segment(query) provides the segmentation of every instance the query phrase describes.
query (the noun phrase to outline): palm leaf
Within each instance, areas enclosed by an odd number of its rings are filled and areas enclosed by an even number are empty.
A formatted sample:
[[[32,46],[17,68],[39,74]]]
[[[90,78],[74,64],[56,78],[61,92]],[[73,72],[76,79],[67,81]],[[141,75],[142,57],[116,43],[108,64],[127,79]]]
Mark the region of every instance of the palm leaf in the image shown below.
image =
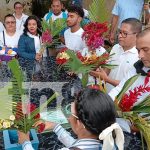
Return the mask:
[[[109,12],[106,6],[106,0],[93,0],[92,4],[89,6],[89,17],[91,21],[96,22],[102,22],[100,23],[105,22],[109,20],[109,15],[108,11]]]
[[[8,65],[11,70],[12,73],[14,78],[16,79],[14,79],[16,83],[17,86],[18,84],[18,89],[20,93],[22,93],[22,89],[23,75],[19,65],[19,63],[16,59],[12,59],[12,60],[8,62]]]
[[[150,95],[148,95],[141,103],[133,107],[132,110],[133,111],[137,113],[146,113],[150,113]],[[149,116],[150,116],[149,114],[146,115]]]
[[[67,25],[66,24],[66,20],[67,19],[60,18],[56,19],[55,21],[52,21],[52,19],[48,20],[50,21],[48,22],[43,19],[42,22],[41,21],[43,31],[49,30],[51,33],[53,38],[54,37],[58,35],[59,35],[59,34]]]
[[[38,108],[36,108],[32,113],[31,111],[30,118],[33,119],[40,111],[41,110],[42,111],[45,107],[55,99],[58,95],[57,93],[54,93],[49,99]]]
[[[147,144],[147,148],[150,149],[150,133],[149,135],[150,131],[150,126],[149,122],[148,122],[144,119],[141,117],[137,116],[135,120],[134,118],[134,123],[137,128],[139,129],[142,134],[142,137],[143,135]]]

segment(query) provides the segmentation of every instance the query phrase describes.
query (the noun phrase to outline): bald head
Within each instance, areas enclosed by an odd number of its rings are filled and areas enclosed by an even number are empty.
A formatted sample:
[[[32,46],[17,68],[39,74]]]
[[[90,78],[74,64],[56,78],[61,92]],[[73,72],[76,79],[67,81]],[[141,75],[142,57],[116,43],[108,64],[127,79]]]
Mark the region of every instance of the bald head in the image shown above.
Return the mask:
[[[139,57],[142,61],[145,67],[146,67],[150,68],[150,28],[148,28],[144,30],[137,35],[136,46],[137,49],[139,54]]]

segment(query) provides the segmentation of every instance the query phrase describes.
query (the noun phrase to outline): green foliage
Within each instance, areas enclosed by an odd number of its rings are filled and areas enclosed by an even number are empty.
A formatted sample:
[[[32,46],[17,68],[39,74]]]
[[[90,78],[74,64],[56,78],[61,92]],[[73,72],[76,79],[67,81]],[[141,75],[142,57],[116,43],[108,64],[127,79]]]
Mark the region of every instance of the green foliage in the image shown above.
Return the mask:
[[[122,117],[126,119],[128,119],[132,122],[134,127],[135,127],[141,132],[141,136],[144,137],[147,144],[148,149],[150,149],[150,119],[149,121],[150,115],[150,95],[148,95],[144,100],[135,106],[129,111],[127,112],[122,112],[117,114],[122,116],[119,117]],[[130,87],[137,79],[139,76],[140,75],[135,75],[137,76],[134,76],[128,80],[126,82],[121,91],[117,96],[115,102],[116,106],[119,110],[120,111],[119,105],[122,99],[122,98],[126,92]]]
[[[49,21],[50,22],[48,22],[43,19],[41,23],[42,23],[43,32],[44,31],[49,30],[54,38],[55,36],[59,35],[60,32],[67,26],[66,23],[66,19],[60,18],[59,18],[57,19],[54,21],[53,22],[51,18]]]
[[[108,9],[106,7],[106,0],[93,0],[92,4],[89,6],[89,17],[91,21],[96,22],[100,22],[100,23],[108,21],[109,17],[108,13]]]
[[[58,18],[58,20],[57,18],[54,22],[51,18],[48,23],[47,21],[43,19],[41,23],[42,25],[43,32],[44,32],[48,30],[50,33],[52,37],[52,43],[49,45],[45,45],[48,47],[54,47],[59,44],[60,44],[60,34],[62,30],[66,28],[67,24],[66,26],[66,19],[62,18]]]
[[[24,80],[23,79],[23,74],[18,62],[18,60],[14,59],[10,61],[9,61],[8,65],[12,73],[13,78],[12,79],[13,82],[12,86],[12,90],[9,90],[10,94],[14,95],[13,96],[12,102],[8,103],[7,106],[8,111],[10,111],[14,114],[13,115],[17,117],[14,122],[14,123],[13,127],[18,128],[18,130],[22,131],[22,132],[26,133],[32,128],[33,128],[34,123],[36,123],[40,118],[35,116],[39,115],[40,111],[41,109],[41,111],[50,103],[55,99],[57,95],[56,93],[52,95],[49,99],[38,108],[36,108],[30,112],[27,111],[27,106],[29,106],[28,110],[29,108],[30,110],[30,105],[33,105],[31,104],[27,104],[27,102],[22,99],[22,95],[23,95],[27,92],[22,89],[22,84]],[[27,113],[24,113],[24,109],[25,111]],[[13,107],[13,109],[10,108]],[[20,119],[17,119],[18,118]]]

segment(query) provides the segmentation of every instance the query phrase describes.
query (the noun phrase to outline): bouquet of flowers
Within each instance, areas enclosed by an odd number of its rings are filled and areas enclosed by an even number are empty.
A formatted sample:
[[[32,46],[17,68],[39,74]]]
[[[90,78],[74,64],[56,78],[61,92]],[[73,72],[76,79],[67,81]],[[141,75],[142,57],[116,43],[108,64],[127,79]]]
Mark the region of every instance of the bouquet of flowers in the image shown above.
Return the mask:
[[[15,128],[25,133],[27,133],[33,126],[36,122],[40,120],[40,110],[42,110],[55,98],[56,98],[57,93],[53,94],[51,98],[46,101],[48,102],[43,103],[40,107],[36,108],[37,107],[33,104],[29,102],[22,99],[22,94],[26,92],[22,90],[23,75],[18,62],[16,59],[12,59],[12,60],[8,62],[8,65],[11,70],[13,77],[12,83],[13,87],[12,92],[13,90],[13,98],[11,103],[10,101],[7,105],[7,111],[4,113],[11,114],[9,118],[8,119],[0,118],[0,129],[5,130],[3,129],[11,128]],[[38,126],[38,132],[42,132],[44,130],[45,126],[43,123]],[[0,100],[0,105],[4,106],[3,105],[2,102]],[[6,116],[6,114],[2,114],[5,116]],[[3,110],[0,112],[3,113]],[[7,101],[4,102],[7,103]]]
[[[141,132],[142,136],[144,136],[145,139],[149,150],[150,148],[150,117],[150,94],[147,95],[142,102],[138,103],[137,102],[138,100],[141,96],[142,95],[146,93],[150,93],[150,86],[146,80],[144,84],[136,87],[135,88],[130,90],[127,92],[126,92],[132,84],[136,81],[139,76],[137,75],[128,80],[125,84],[121,91],[116,98],[115,103],[118,110],[118,114],[119,116],[124,118],[130,120],[133,125]]]
[[[63,66],[76,74],[82,73],[82,85],[85,86],[87,85],[87,80],[89,72],[94,69],[100,66],[105,66],[110,68],[114,65],[111,65],[107,64],[108,60],[110,57],[111,56],[107,53],[105,53],[100,56],[96,55],[96,53],[94,52],[90,53],[92,54],[88,56],[82,56],[81,52],[76,52],[69,50],[65,48],[66,49],[62,49],[58,54],[56,58],[56,62],[61,66]]]
[[[92,22],[88,24],[84,27],[84,32],[82,36],[83,39],[88,47],[92,50],[94,50],[98,48],[104,44],[104,36],[108,30],[108,28],[107,23],[100,23],[96,22]]]
[[[43,19],[42,22],[42,30],[43,28],[42,36],[42,43],[47,47],[54,47],[59,44],[60,44],[60,36],[59,36],[62,30],[66,28],[67,24],[66,26],[66,19],[61,18],[57,18],[59,19],[56,19],[54,22],[51,18],[49,22],[48,22]]]

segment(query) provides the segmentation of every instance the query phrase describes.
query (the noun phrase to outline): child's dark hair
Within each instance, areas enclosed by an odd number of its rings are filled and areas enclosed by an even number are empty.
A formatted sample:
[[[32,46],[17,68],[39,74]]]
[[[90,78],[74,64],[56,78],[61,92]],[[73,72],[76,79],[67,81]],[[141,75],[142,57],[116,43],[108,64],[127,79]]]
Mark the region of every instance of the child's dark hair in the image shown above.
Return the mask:
[[[24,25],[24,34],[27,34],[28,30],[28,22],[31,20],[35,20],[37,23],[37,28],[38,26],[37,32],[40,36],[41,34],[41,22],[38,17],[33,15],[34,16],[29,16],[26,21]]]
[[[81,91],[77,97],[75,104],[77,115],[80,121],[84,124],[85,128],[95,135],[99,135],[104,129],[108,127],[116,121],[116,112],[113,100],[111,98],[109,95],[102,92],[101,91],[89,88],[87,88],[82,91]]]
[[[84,12],[82,7],[75,5],[70,5],[68,8],[68,12],[75,13],[79,15],[79,16],[83,18],[84,16]]]

